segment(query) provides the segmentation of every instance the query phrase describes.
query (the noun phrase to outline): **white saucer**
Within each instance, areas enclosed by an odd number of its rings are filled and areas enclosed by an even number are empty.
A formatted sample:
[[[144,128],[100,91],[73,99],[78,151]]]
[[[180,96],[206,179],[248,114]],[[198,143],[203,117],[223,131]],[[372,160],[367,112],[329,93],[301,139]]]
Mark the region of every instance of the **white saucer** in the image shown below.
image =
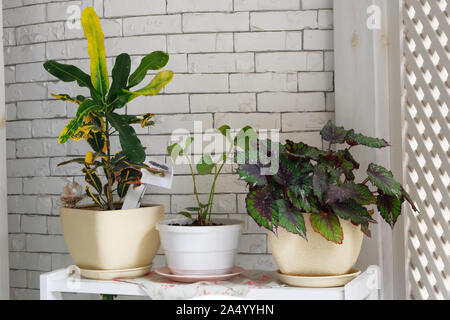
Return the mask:
[[[338,287],[343,286],[358,276],[362,272],[356,269],[352,269],[349,273],[343,275],[325,276],[308,276],[296,275],[282,274],[278,269],[277,272],[279,278],[282,282],[291,286],[299,287],[318,288],[325,288]]]
[[[188,283],[192,283],[202,281],[222,281],[227,280],[244,272],[245,270],[241,267],[235,266],[231,269],[230,273],[221,275],[178,275],[172,274],[169,268],[167,266],[155,269],[154,272],[167,278],[174,281]]]
[[[99,280],[111,280],[115,278],[134,278],[143,276],[150,272],[153,264],[151,264],[146,266],[137,268],[124,269],[108,270],[97,270],[81,269],[80,267],[81,276],[85,278]]]

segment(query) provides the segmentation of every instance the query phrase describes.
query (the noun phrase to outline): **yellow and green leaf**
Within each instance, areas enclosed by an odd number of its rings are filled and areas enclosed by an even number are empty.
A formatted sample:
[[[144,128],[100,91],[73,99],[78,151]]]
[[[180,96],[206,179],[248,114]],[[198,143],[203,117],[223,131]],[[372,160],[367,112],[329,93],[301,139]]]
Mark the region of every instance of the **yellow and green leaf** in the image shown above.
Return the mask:
[[[85,188],[86,193],[98,206],[102,208],[104,207],[98,196],[98,195],[93,194],[89,186],[86,186],[86,190]]]
[[[164,87],[166,85],[172,80],[174,72],[169,70],[164,70],[155,75],[155,76],[148,85],[136,91],[132,92],[127,90],[123,90],[124,94],[128,94],[128,102],[141,95],[155,95],[161,91]]]
[[[85,35],[88,41],[88,51],[91,61],[91,81],[93,86],[103,97],[108,93],[109,85],[108,71],[107,70],[104,42],[104,35],[100,23],[100,21],[96,13],[92,7],[88,7],[82,11],[81,21]]]
[[[78,104],[78,105],[81,104],[84,99],[84,97],[82,96],[77,96],[76,98],[72,97],[66,94],[55,94],[51,93],[51,97],[52,96],[57,99],[60,100],[65,101],[69,101]],[[82,100],[79,100],[79,98],[82,98]]]

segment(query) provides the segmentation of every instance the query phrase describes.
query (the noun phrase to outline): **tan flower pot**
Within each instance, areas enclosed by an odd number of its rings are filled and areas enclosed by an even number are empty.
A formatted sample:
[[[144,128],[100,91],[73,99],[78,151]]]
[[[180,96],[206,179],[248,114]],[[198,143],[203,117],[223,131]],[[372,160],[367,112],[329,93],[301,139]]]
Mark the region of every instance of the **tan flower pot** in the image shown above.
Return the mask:
[[[308,241],[298,235],[289,232],[283,228],[278,228],[278,239],[272,232],[268,232],[269,244],[274,259],[281,273],[286,274],[310,276],[327,275],[341,275],[350,272],[356,262],[359,255],[363,239],[363,234],[360,230],[360,226],[354,226],[351,222],[340,219],[340,223],[343,229],[344,239],[341,245],[332,243],[313,230],[310,221],[310,214],[304,214]]]
[[[140,268],[131,274],[135,276],[143,275],[148,272],[153,259],[160,245],[159,234],[155,227],[157,223],[164,219],[164,208],[160,205],[150,205],[136,209],[105,211],[100,211],[96,208],[61,208],[60,213],[64,237],[68,250],[77,266],[81,269],[81,274],[90,278],[106,278],[100,271],[107,271],[107,279],[120,276],[121,270],[130,273],[130,269]],[[97,276],[92,270],[99,271]],[[84,273],[83,270],[90,270]]]

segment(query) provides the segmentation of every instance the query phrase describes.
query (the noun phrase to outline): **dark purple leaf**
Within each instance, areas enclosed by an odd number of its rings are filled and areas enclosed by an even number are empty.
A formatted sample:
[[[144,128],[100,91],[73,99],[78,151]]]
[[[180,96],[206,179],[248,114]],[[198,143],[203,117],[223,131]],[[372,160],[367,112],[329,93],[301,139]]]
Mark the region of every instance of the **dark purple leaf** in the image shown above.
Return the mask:
[[[397,197],[398,199],[402,198],[402,189],[401,184],[394,180],[392,172],[389,171],[383,167],[375,164],[371,163],[367,169],[367,173],[372,184],[383,191],[383,193]]]
[[[393,228],[398,218],[401,213],[401,207],[402,201],[396,197],[391,195],[384,194],[383,192],[379,190],[379,194],[377,198],[377,206],[383,219]]]
[[[344,143],[348,131],[346,130],[342,127],[338,127],[330,120],[324,127],[321,131],[320,133],[323,139],[324,140],[334,144],[339,143]]]

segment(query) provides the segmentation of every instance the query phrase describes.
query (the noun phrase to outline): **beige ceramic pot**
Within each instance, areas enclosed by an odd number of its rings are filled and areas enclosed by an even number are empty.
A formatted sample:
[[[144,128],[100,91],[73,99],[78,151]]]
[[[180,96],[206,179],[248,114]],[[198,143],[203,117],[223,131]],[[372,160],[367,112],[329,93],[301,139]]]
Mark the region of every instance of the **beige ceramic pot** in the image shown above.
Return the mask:
[[[342,227],[344,236],[343,243],[339,245],[329,241],[313,230],[310,221],[310,214],[304,214],[306,228],[308,241],[298,235],[289,232],[283,228],[278,228],[278,238],[271,232],[268,233],[269,243],[270,248],[275,261],[278,266],[281,273],[286,274],[308,276],[318,276],[341,275],[346,274],[351,271],[359,255],[363,239],[363,234],[360,230],[360,226],[354,226],[351,222],[340,219],[340,223]]]
[[[164,208],[160,205],[151,205],[140,208],[124,210],[100,211],[96,208],[89,207],[76,209],[72,208],[61,208],[60,213],[64,237],[68,250],[77,266],[81,269],[81,275],[91,278],[104,278],[100,271],[113,271],[108,273],[110,278],[121,276],[121,271],[128,272],[134,270],[140,274],[134,276],[143,275],[149,271],[153,259],[160,245],[159,234],[155,227],[157,223],[164,219]],[[99,271],[97,277],[95,271]]]

